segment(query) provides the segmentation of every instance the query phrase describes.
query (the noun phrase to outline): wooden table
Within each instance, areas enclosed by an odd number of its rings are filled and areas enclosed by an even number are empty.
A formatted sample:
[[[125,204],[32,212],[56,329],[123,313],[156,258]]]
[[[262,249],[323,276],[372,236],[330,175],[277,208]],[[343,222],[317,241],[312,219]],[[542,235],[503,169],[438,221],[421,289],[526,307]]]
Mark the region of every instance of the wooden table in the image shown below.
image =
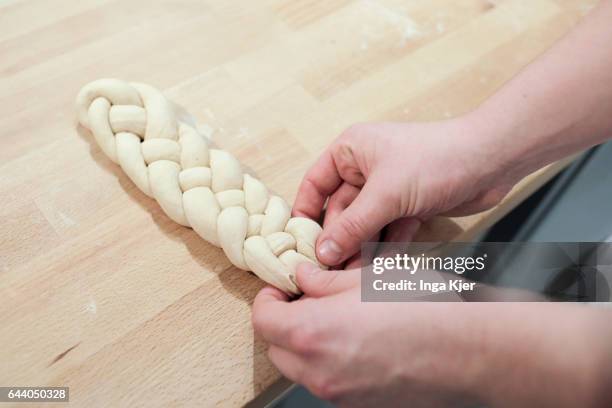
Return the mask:
[[[250,322],[250,304],[263,283],[231,266],[220,250],[202,241],[192,230],[175,225],[110,162],[88,136],[75,131],[74,97],[82,84],[100,77],[115,77],[154,84],[203,122],[217,129],[215,143],[233,152],[273,190],[292,201],[304,170],[330,141],[351,123],[375,120],[435,120],[455,116],[476,106],[571,28],[596,0],[428,0],[310,0],[214,1],[4,0],[0,6],[0,385],[69,385],[72,404],[77,406],[242,405],[280,378],[266,356],[266,344],[254,336]],[[467,218],[435,221],[423,228],[422,239],[468,239],[489,226],[558,171],[561,162],[527,178],[497,209]]]

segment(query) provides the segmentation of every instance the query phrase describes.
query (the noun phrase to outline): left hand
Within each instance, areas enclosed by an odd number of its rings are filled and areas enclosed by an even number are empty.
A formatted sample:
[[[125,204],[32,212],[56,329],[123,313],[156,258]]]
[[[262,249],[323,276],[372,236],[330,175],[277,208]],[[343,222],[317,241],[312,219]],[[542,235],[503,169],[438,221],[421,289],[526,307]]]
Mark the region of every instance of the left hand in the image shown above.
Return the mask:
[[[318,397],[349,407],[372,406],[451,407],[480,405],[500,407],[530,406],[545,407],[609,407],[612,400],[612,355],[610,345],[612,329],[609,309],[567,304],[518,302],[471,303],[431,302],[366,303],[361,301],[360,269],[323,271],[305,263],[298,268],[298,282],[305,295],[292,303],[283,292],[271,287],[264,288],[255,299],[253,307],[253,324],[256,331],[270,344],[269,358],[287,378],[305,386]]]
[[[300,299],[291,303],[283,292],[271,287],[264,288],[255,299],[253,309],[253,324],[256,331],[270,344],[269,357],[284,375],[293,381],[302,384],[319,397],[345,406],[392,406],[408,400],[412,406],[456,406],[462,403],[474,402],[474,396],[465,392],[472,388],[466,381],[475,378],[472,374],[480,371],[483,359],[474,357],[478,347],[474,344],[471,333],[480,332],[476,326],[479,319],[472,319],[452,303],[361,303],[360,270],[325,271],[305,264],[298,269],[298,282],[305,295]]]

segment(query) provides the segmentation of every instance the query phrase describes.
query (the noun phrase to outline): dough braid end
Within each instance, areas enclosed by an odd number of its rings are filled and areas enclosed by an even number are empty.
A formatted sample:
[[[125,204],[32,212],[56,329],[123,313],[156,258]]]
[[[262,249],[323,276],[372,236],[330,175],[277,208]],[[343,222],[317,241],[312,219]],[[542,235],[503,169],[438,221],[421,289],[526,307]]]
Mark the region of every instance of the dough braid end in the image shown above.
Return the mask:
[[[119,165],[142,192],[155,199],[170,218],[181,225],[193,228],[196,233],[211,244],[221,247],[232,263],[239,268],[252,271],[263,280],[287,293],[296,295],[300,293],[295,274],[297,265],[302,262],[311,262],[320,266],[315,255],[315,242],[322,229],[317,223],[309,219],[291,216],[289,206],[284,199],[270,194],[265,186],[257,179],[243,172],[239,161],[228,152],[210,148],[206,140],[193,125],[181,121],[171,103],[156,89],[145,84],[131,83],[115,79],[100,79],[85,85],[78,94],[76,102],[79,124],[90,130],[99,146],[110,159]]]

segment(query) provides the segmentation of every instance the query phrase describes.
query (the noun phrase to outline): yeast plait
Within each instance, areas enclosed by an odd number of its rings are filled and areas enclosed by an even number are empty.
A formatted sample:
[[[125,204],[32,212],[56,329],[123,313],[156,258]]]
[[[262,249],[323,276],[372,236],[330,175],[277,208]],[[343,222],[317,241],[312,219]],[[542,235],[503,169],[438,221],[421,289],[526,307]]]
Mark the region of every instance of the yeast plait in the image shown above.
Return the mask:
[[[317,263],[314,246],[322,227],[310,219],[290,216],[290,206],[281,197],[270,195],[266,187],[257,179],[243,172],[240,164],[234,156],[223,150],[209,148],[206,138],[199,134],[195,127],[180,119],[174,106],[155,88],[141,83],[130,83],[115,79],[100,79],[85,85],[77,96],[78,121],[90,130],[104,153],[113,161],[118,164],[142,192],[156,199],[166,214],[177,223],[193,228],[195,232],[207,241],[222,248],[231,262],[239,268],[252,271],[263,280],[291,294],[300,294],[295,277],[296,266],[302,262]]]

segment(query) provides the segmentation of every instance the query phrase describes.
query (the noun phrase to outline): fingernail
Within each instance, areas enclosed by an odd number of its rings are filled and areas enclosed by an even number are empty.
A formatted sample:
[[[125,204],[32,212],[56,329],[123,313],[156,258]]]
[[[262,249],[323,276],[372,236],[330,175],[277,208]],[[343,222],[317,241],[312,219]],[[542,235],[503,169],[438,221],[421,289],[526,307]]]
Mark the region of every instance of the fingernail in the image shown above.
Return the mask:
[[[336,242],[332,240],[328,239],[321,243],[318,249],[319,259],[324,263],[328,265],[334,265],[338,264],[341,260],[342,254],[340,246]]]

